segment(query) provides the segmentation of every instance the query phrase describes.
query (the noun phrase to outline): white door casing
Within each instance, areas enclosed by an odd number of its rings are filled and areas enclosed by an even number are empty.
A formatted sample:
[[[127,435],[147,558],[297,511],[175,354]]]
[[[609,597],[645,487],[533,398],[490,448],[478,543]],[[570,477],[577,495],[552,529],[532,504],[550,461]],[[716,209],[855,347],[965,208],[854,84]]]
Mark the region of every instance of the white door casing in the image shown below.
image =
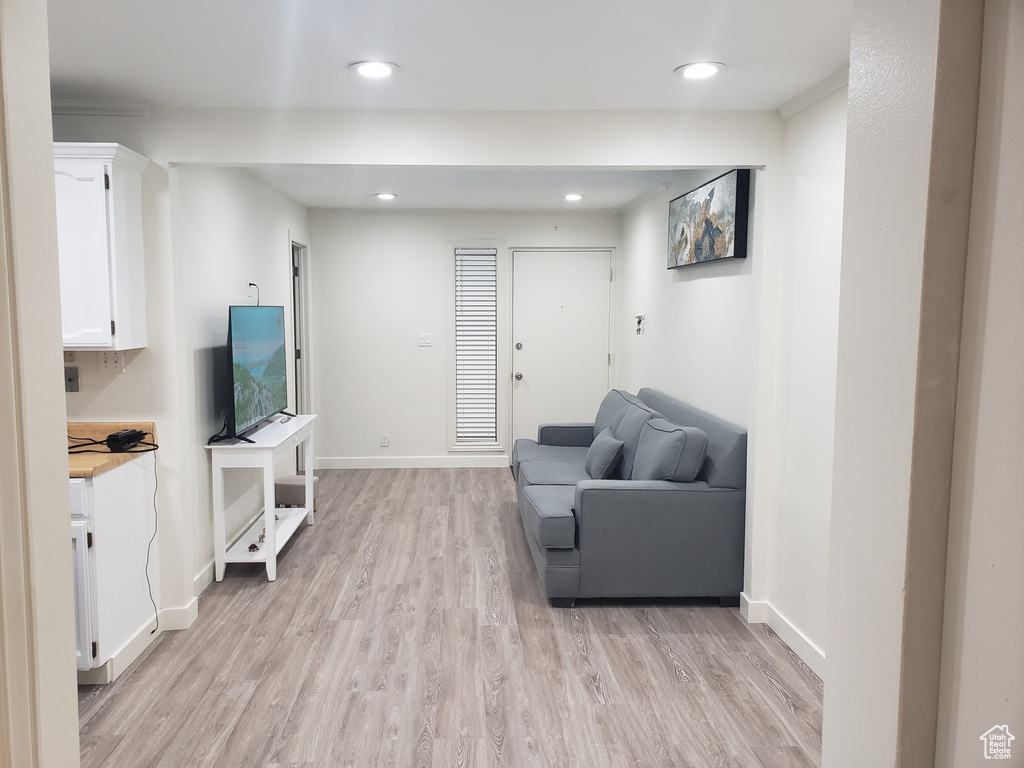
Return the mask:
[[[294,349],[293,354],[294,390],[294,401],[293,405],[296,414],[309,414],[312,410],[312,386],[311,365],[312,344],[310,342],[310,290],[309,257],[310,245],[293,237],[289,234],[290,255],[292,270],[292,325]],[[306,458],[301,444],[296,447],[296,472],[304,472],[306,468]]]

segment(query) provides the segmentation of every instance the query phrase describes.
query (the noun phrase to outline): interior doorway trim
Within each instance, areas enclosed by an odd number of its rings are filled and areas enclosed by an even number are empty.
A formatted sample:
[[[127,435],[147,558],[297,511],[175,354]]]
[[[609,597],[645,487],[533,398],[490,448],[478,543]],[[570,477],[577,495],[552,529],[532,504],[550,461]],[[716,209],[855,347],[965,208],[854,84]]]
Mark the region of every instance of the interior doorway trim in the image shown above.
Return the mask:
[[[293,361],[295,404],[296,413],[304,414],[313,413],[312,351],[311,336],[310,307],[311,297],[310,240],[289,231],[290,262],[292,271],[292,321],[294,348]],[[296,452],[297,471],[305,470],[305,459],[300,446]]]

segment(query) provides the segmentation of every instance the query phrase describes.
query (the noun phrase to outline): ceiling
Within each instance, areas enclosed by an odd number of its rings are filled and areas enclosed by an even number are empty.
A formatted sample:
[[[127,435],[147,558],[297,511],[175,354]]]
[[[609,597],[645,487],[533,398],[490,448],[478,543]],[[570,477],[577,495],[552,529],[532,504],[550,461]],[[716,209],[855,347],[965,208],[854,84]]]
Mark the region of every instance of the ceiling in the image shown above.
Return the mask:
[[[484,110],[774,109],[848,65],[851,0],[431,0],[177,0],[168,3],[151,0],[49,0],[51,87],[54,100],[82,105],[231,106],[235,107]],[[591,170],[274,166],[255,170],[269,182],[311,207],[346,207],[388,187],[400,194],[392,207],[420,207],[418,190],[431,189],[435,207],[467,207],[546,208],[572,188],[585,194],[583,207],[620,206],[667,182],[664,171],[635,170],[612,172]],[[350,62],[371,59],[395,61],[402,69],[387,81],[365,80],[348,69]],[[721,61],[728,67],[711,81],[688,81],[672,73],[678,65],[698,60]]]

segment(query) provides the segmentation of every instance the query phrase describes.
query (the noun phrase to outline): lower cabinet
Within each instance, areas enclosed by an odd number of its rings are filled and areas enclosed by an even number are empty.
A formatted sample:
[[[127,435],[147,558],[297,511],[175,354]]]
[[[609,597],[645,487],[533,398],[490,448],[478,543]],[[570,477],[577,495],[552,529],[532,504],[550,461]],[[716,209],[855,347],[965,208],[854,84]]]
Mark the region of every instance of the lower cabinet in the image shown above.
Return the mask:
[[[154,605],[160,596],[157,544],[153,539],[156,528],[154,458],[152,454],[141,454],[133,460],[94,477],[69,479],[74,577],[76,652],[80,683],[111,683],[155,638],[158,610]]]

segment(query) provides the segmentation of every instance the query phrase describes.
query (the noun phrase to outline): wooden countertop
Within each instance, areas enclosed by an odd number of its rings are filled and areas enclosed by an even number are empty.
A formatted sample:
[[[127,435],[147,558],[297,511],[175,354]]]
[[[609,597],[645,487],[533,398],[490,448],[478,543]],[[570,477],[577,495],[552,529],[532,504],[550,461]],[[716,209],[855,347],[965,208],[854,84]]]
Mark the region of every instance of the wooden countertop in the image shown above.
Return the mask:
[[[128,452],[120,453],[109,452],[104,445],[88,447],[99,452],[69,454],[69,478],[82,478],[93,477],[132,460],[141,454]],[[150,442],[156,442],[155,422],[67,422],[69,449],[82,442],[71,438],[88,438],[103,441],[109,434],[126,429],[134,429],[151,434],[144,439]]]

